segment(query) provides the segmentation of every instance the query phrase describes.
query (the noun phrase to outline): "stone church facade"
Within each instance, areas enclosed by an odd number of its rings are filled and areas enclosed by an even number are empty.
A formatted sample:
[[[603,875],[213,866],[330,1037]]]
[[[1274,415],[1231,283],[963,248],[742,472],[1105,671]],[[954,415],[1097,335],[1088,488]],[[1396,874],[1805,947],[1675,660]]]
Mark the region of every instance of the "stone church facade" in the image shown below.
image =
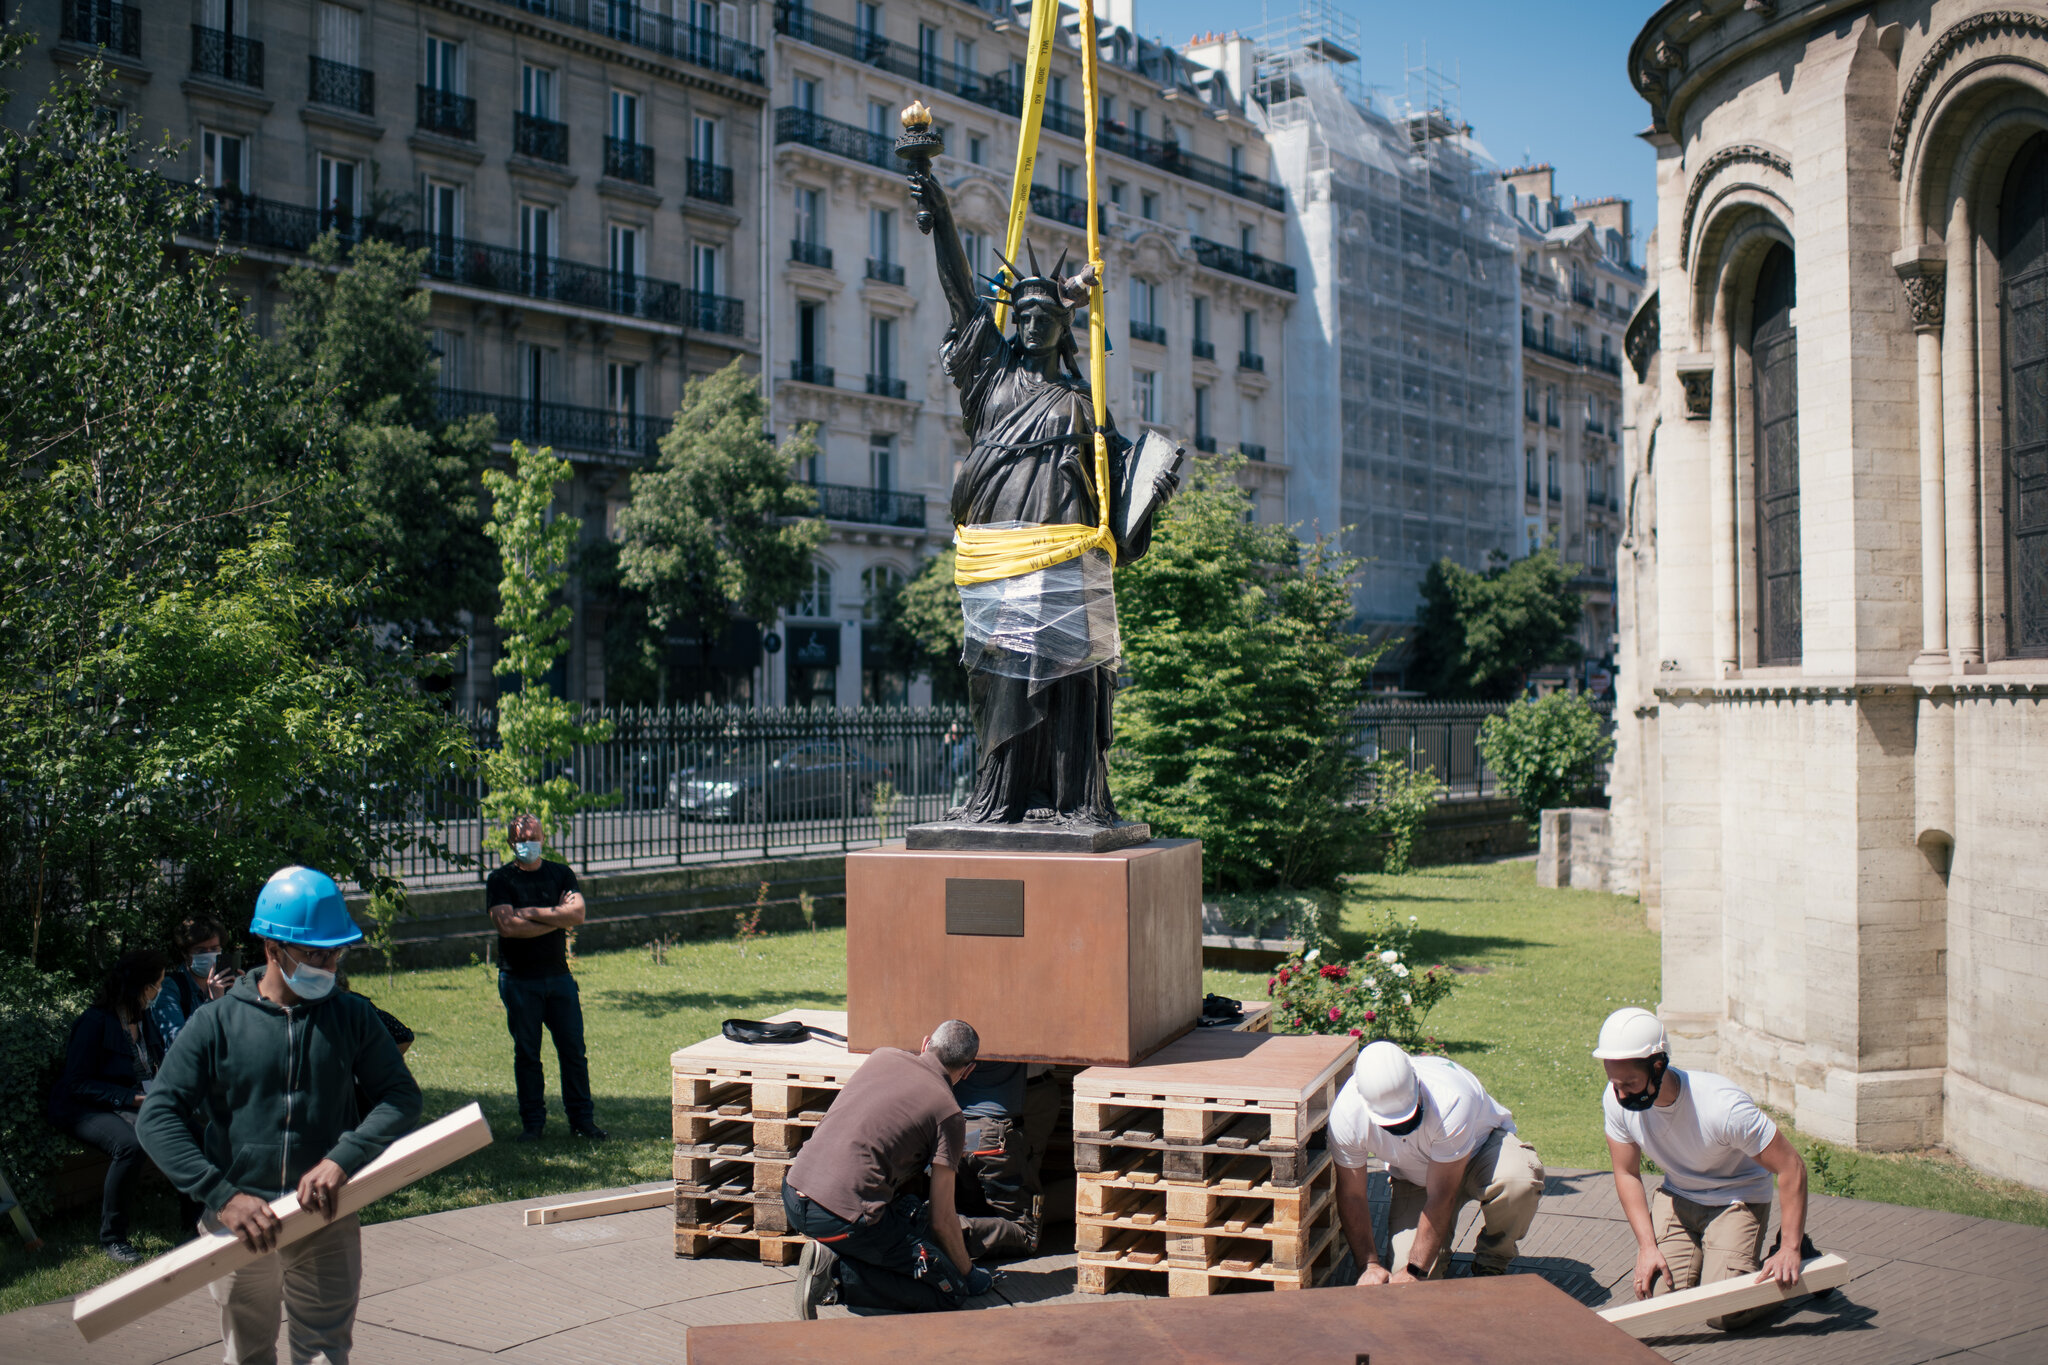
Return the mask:
[[[1614,884],[1639,893],[1663,936],[1663,1003],[1681,1064],[1713,1065],[1744,1081],[1815,1136],[1881,1149],[1943,1144],[1985,1171],[2048,1188],[2048,516],[2048,5],[1959,0],[1687,0],[1660,8],[1631,47],[1630,76],[1650,107],[1660,203],[1646,298],[1627,331],[1625,532],[1620,557],[1621,725],[1612,792]]]

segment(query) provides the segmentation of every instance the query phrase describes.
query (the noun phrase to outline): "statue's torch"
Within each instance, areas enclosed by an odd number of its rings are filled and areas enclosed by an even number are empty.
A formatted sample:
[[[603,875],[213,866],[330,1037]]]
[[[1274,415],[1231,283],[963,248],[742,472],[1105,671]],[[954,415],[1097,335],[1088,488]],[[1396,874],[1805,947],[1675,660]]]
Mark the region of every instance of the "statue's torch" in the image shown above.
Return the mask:
[[[896,142],[895,151],[906,162],[913,173],[930,174],[932,159],[943,150],[943,139],[934,131],[931,110],[915,99],[900,115],[904,133]],[[919,232],[929,236],[934,226],[930,211],[921,209],[915,217]]]

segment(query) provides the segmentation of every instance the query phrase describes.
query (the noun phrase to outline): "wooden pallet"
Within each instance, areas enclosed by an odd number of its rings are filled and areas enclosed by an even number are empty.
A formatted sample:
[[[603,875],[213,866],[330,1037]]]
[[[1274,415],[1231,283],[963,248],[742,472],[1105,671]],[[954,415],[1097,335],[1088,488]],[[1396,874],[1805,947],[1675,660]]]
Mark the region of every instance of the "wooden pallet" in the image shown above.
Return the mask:
[[[1327,1151],[1319,1151],[1302,1184],[1286,1186],[1230,1175],[1228,1184],[1192,1185],[1173,1182],[1089,1179],[1079,1183],[1076,1223],[1099,1219],[1118,1220],[1132,1214],[1140,1217],[1132,1226],[1146,1226],[1145,1218],[1164,1226],[1194,1229],[1219,1227],[1234,1233],[1251,1224],[1293,1229],[1308,1222],[1314,1210],[1334,1192],[1335,1168]]]
[[[1304,1146],[1269,1144],[1251,1152],[1214,1146],[1176,1147],[1157,1144],[1075,1142],[1074,1169],[1084,1179],[1097,1176],[1146,1183],[1157,1181],[1199,1186],[1233,1183],[1266,1183],[1289,1188],[1304,1184],[1323,1157],[1320,1132]]]
[[[1205,1248],[1206,1263],[1173,1259],[1168,1233],[1124,1231],[1101,1249],[1077,1253],[1077,1291],[1103,1295],[1122,1282],[1125,1289],[1144,1289],[1146,1284],[1130,1282],[1134,1272],[1164,1272],[1169,1297],[1200,1297],[1246,1289],[1294,1290],[1314,1287],[1327,1279],[1341,1254],[1335,1217],[1326,1215],[1319,1225],[1284,1245],[1261,1239],[1223,1238],[1213,1249]],[[1280,1255],[1294,1264],[1284,1267],[1275,1262],[1276,1244],[1281,1246]]]

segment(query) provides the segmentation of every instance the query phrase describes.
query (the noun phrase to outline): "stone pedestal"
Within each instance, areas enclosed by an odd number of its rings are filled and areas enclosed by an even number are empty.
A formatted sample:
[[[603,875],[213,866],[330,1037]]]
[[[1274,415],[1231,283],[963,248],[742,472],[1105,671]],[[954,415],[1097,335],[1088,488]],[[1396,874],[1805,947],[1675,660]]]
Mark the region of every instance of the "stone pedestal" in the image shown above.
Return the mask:
[[[1563,808],[1542,811],[1536,881],[1541,887],[1595,890],[1607,890],[1609,811],[1598,808]]]
[[[980,1034],[982,1059],[1131,1066],[1194,1027],[1201,1010],[1201,850],[1198,840],[1164,840],[1106,853],[1012,853],[909,850],[897,845],[847,855],[848,1047],[859,1053],[887,1045],[914,1050],[934,1025],[953,1016],[969,1022]]]

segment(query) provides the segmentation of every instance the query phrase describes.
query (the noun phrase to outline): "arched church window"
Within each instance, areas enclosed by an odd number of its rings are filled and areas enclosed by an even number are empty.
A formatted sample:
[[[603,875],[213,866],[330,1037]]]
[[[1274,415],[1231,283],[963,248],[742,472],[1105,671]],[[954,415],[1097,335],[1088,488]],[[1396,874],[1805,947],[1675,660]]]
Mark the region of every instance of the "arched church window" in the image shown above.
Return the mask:
[[[2006,538],[2008,562],[2008,647],[2015,656],[2048,656],[2048,134],[2039,134],[2023,147],[2004,183],[1999,210],[1999,258],[2002,289]]]
[[[1751,347],[1755,461],[1758,636],[1758,662],[1763,665],[1798,664],[1802,655],[1800,511],[1796,334],[1791,321],[1796,294],[1793,252],[1781,243],[1771,248],[1758,275],[1753,302]]]

